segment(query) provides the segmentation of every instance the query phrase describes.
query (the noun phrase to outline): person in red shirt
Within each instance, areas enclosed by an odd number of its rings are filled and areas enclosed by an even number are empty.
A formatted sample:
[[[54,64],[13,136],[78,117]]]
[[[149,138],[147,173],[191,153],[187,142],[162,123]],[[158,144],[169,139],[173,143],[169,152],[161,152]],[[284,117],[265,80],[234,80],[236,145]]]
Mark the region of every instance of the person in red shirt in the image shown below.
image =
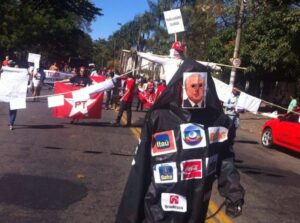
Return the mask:
[[[154,99],[155,102],[164,90],[165,90],[166,86],[166,81],[165,80],[161,80],[159,85],[158,85],[155,97],[155,101]]]
[[[6,56],[4,61],[3,59],[2,66],[9,66],[9,56],[7,56]]]
[[[128,73],[130,74],[127,74],[127,79],[125,82],[125,89],[124,94],[120,100],[120,107],[118,115],[116,120],[115,123],[112,123],[116,126],[120,126],[120,121],[124,111],[126,110],[127,114],[127,123],[125,126],[127,127],[131,125],[131,119],[132,113],[131,108],[135,90],[135,81],[133,78],[132,73]]]

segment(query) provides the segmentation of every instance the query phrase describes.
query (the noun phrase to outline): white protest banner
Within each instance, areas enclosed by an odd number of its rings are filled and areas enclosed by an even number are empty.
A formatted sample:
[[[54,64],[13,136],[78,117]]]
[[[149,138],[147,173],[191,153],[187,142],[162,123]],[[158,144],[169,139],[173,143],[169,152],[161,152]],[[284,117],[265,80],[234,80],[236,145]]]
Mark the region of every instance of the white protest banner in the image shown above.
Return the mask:
[[[238,108],[242,108],[254,113],[257,113],[259,107],[261,103],[261,99],[254,97],[243,92],[241,92],[237,102],[237,106]]]
[[[165,20],[167,28],[169,34],[172,34],[181,32],[185,31],[184,27],[181,13],[180,9],[173,9],[175,10],[165,11],[164,14]]]
[[[3,73],[2,71],[0,82],[0,101],[7,102],[15,98],[26,98],[28,79],[28,74],[27,69],[20,68],[2,67]]]
[[[10,101],[10,110],[26,109],[26,98],[12,98]]]
[[[232,91],[232,87],[230,85],[226,84],[223,82],[215,78],[213,78],[216,88],[217,94],[220,100],[224,102],[225,102],[229,99],[228,98]]]
[[[45,76],[45,78],[44,83],[49,84],[53,84],[55,81],[59,81],[64,79],[69,78],[73,76],[73,74],[69,73],[62,72],[58,71],[50,70],[44,70]]]
[[[56,96],[52,96],[47,98],[48,100],[48,106],[49,108],[53,107],[57,107],[65,105],[64,104],[64,95],[58,95]]]

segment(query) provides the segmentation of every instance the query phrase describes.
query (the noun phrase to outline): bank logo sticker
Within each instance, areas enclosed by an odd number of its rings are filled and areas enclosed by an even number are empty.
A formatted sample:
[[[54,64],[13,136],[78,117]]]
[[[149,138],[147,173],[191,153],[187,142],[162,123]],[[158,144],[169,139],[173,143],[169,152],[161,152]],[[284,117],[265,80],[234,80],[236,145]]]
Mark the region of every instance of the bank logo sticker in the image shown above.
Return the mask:
[[[190,123],[188,124],[184,124],[180,125],[181,132],[182,146],[183,149],[192,149],[197,148],[206,147],[206,143],[205,132],[202,125],[194,124]]]
[[[206,158],[206,176],[208,176],[216,172],[217,165],[218,159],[218,155],[216,154],[214,155]]]
[[[173,130],[169,130],[171,131],[167,131],[156,133],[152,136],[152,147],[151,152],[152,156],[156,156],[171,153],[173,153],[177,151],[177,149]]]
[[[154,167],[154,177],[155,183],[159,184],[162,183],[172,183],[177,182],[177,171],[176,162],[172,162],[168,163],[156,164]]]
[[[185,197],[178,194],[168,193],[162,193],[161,196],[161,201],[162,209],[165,211],[183,212],[186,212],[187,210],[187,201]]]
[[[181,169],[181,180],[202,179],[202,159],[192,159],[190,160],[182,161],[180,165]]]
[[[209,127],[208,130],[209,134],[209,138],[210,144],[219,142],[223,142],[227,140],[228,138],[228,129],[224,127]]]

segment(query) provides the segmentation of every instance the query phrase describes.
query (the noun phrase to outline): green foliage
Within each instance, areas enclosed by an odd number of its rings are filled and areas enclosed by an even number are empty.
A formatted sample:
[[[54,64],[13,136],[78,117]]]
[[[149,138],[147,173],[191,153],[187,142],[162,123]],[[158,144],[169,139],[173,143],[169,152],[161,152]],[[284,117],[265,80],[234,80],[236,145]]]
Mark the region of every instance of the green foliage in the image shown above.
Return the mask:
[[[257,1],[248,1],[244,15],[242,32],[239,55],[242,60],[242,66],[248,67],[248,72],[259,74],[263,79],[265,75],[277,76],[277,78],[286,77],[299,77],[300,65],[300,52],[298,43],[300,35],[300,24],[299,1],[265,1],[261,3]],[[234,44],[236,32],[235,31],[235,26],[238,16],[235,1],[227,1],[228,9],[224,10],[225,14],[220,16],[217,20],[219,23],[219,28],[216,36],[209,41],[208,54],[208,58],[216,62],[227,63],[233,54]]]
[[[1,57],[7,54],[25,66],[27,57],[29,52],[41,54],[44,61],[49,63],[58,60],[66,60],[70,57],[79,57],[90,60],[92,52],[92,41],[89,35],[84,32],[89,29],[89,23],[94,19],[96,15],[100,15],[101,9],[94,7],[94,5],[88,1],[77,0],[59,1],[60,0],[34,1],[29,1],[8,0],[0,4],[0,47]]]

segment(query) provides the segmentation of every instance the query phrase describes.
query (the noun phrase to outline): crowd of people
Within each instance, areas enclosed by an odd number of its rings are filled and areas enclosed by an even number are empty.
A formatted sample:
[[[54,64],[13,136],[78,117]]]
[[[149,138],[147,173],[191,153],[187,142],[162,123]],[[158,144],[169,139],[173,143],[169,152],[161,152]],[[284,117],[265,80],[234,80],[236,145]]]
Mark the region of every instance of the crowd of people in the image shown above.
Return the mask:
[[[146,98],[152,96],[152,103],[157,99],[164,89],[166,85],[164,80],[154,80],[151,78],[146,78],[141,75],[136,75],[128,74],[121,77],[122,78],[115,79],[114,88],[105,92],[105,102],[104,109],[109,110],[113,110],[120,111],[114,125],[120,126],[120,120],[124,111],[127,111],[127,122],[126,126],[131,126],[131,112],[133,99],[136,98],[137,104],[135,111],[143,111]],[[70,67],[67,63],[54,62],[49,66],[48,70],[65,72],[73,74],[73,76],[58,82],[69,83],[78,86],[85,87],[94,83],[91,77],[102,77],[107,80],[111,80],[115,77],[120,75],[118,70],[104,68],[96,70],[95,64],[90,64],[86,67],[82,66],[78,67]],[[31,92],[32,100],[34,102],[38,101],[45,76],[43,69],[35,68],[33,64],[29,63],[28,69],[28,92]],[[9,129],[13,130],[14,123],[16,119],[17,110],[10,110],[9,113]],[[20,67],[12,60],[10,60],[9,56],[6,56],[2,63],[2,66],[15,67]],[[78,122],[78,119],[71,119],[71,123]],[[149,108],[149,105],[145,106]]]

